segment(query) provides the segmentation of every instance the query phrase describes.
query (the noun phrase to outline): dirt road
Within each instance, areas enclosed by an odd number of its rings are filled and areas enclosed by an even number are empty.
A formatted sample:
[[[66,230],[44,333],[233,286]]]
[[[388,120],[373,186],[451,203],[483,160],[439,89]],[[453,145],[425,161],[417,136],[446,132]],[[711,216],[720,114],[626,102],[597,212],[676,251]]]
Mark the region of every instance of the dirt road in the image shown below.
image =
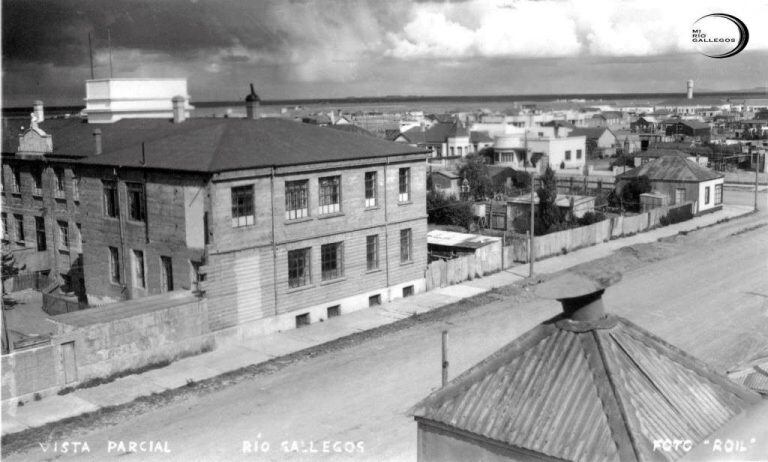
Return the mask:
[[[506,289],[491,295],[491,302],[471,310],[363,342],[353,348],[315,357],[213,393],[205,394],[141,415],[107,428],[85,429],[70,438],[74,441],[87,441],[91,453],[72,455],[72,445],[66,454],[41,451],[40,447],[7,457],[7,461],[34,460],[100,460],[119,457],[124,460],[416,460],[416,427],[407,409],[438,386],[440,379],[440,331],[449,329],[450,375],[454,376],[558,311],[558,303],[537,299],[525,290],[511,302],[504,296],[515,291]],[[626,269],[623,281],[606,292],[606,307],[723,370],[753,356],[768,353],[768,226],[734,234],[761,216],[717,226],[659,242],[625,249],[598,264]],[[170,450],[170,454],[139,452],[127,455],[119,446],[107,453],[108,441],[123,441],[126,449],[129,441],[161,441],[162,445],[143,445],[147,448]],[[269,442],[269,451],[244,453],[245,448]]]

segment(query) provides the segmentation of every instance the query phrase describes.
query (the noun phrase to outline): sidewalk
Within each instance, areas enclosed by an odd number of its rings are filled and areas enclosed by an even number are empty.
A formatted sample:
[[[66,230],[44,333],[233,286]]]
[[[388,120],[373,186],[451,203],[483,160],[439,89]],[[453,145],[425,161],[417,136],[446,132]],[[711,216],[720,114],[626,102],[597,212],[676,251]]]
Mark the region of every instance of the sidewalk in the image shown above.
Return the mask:
[[[2,435],[14,433],[109,406],[124,404],[142,396],[187,385],[188,381],[200,381],[250,365],[259,363],[331,341],[345,336],[391,323],[416,313],[423,313],[524,279],[528,274],[528,264],[522,264],[488,276],[387,303],[378,308],[361,310],[305,327],[251,339],[207,353],[179,360],[165,367],[140,374],[125,377],[101,386],[79,390],[62,396],[56,395],[37,401],[26,402],[23,407],[4,406],[2,410]],[[688,221],[623,238],[536,262],[535,269],[537,273],[553,273],[581,263],[604,257],[622,247],[643,243],[654,242],[661,238],[713,224],[722,219],[740,216],[751,212],[752,208],[747,206],[726,206],[723,210],[695,218]]]

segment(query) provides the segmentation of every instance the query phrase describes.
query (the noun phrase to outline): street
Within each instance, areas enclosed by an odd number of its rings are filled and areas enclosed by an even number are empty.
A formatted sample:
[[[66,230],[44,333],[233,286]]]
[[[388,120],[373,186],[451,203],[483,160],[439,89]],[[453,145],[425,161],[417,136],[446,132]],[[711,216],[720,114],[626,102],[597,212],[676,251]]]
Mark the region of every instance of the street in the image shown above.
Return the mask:
[[[85,429],[71,440],[88,443],[90,452],[73,456],[71,446],[66,454],[35,448],[6,460],[43,460],[52,458],[94,460],[120,456],[121,460],[416,460],[416,426],[407,409],[440,385],[440,332],[449,330],[450,377],[455,376],[542,321],[560,311],[559,303],[523,295],[514,304],[501,295],[493,302],[431,322],[366,341],[357,346],[295,363],[278,371],[208,394],[204,394],[152,411],[110,427]],[[625,253],[639,256],[641,262],[625,273],[622,282],[608,289],[604,298],[608,310],[625,317],[724,372],[751,358],[768,355],[768,226],[737,232],[766,220],[768,205],[761,193],[761,213],[656,243],[633,247]],[[752,191],[726,191],[727,202],[750,204]],[[167,451],[124,453],[129,442],[161,442],[143,446]]]

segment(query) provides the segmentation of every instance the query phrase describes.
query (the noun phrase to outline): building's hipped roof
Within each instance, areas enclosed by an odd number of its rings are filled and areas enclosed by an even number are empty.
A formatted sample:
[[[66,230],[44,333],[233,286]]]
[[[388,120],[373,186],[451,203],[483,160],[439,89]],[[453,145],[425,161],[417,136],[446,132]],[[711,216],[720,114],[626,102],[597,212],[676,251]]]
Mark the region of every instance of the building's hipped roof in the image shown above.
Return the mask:
[[[610,133],[614,133],[606,127],[595,127],[593,128],[576,128],[569,133],[569,136],[585,136],[589,139],[597,139],[601,137],[605,131],[609,131]]]
[[[676,122],[678,122],[683,125],[685,125],[693,129],[709,129],[712,127],[707,123],[706,123],[694,120],[680,120]]]
[[[439,122],[425,130],[420,127],[414,127],[400,134],[413,144],[440,144],[445,142],[450,137],[456,137],[469,136],[467,129],[463,124],[457,121],[451,122]]]
[[[623,318],[610,316],[593,321],[576,321],[560,315],[538,326],[498,351],[419,403],[412,411],[418,420],[466,432],[481,440],[489,440],[515,451],[532,452],[560,460],[592,461],[676,460],[685,454],[682,446],[667,452],[654,451],[652,442],[671,438],[691,441],[697,444],[745,409],[760,401],[758,396],[717,374],[706,365]]]
[[[79,161],[87,164],[121,167],[139,167],[196,172],[212,172],[274,166],[280,166],[423,153],[422,149],[367,136],[277,118],[245,119],[223,118],[192,118],[176,124],[164,119],[124,119],[112,124],[87,124],[78,119],[53,119],[40,124],[42,128],[53,137],[54,155],[89,156]],[[103,150],[101,155],[94,156],[93,130],[101,129]],[[4,136],[3,153],[15,153],[19,140],[8,140]],[[144,146],[146,163],[142,165],[142,142]]]
[[[622,180],[645,176],[652,180],[695,182],[706,181],[725,177],[724,175],[709,169],[701,166],[697,163],[688,159],[686,153],[680,153],[683,155],[667,155],[623,173],[616,176],[617,179]]]
[[[487,131],[470,131],[470,143],[489,142],[493,142],[493,138],[489,134]]]

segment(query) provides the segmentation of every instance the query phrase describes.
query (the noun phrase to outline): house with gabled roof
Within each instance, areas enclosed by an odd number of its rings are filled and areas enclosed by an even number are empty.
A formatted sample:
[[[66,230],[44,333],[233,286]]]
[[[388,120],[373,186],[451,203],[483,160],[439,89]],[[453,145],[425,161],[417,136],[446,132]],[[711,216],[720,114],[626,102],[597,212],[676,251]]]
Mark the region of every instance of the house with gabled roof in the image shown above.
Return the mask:
[[[646,176],[650,181],[653,191],[667,196],[669,204],[674,205],[689,202],[696,202],[696,213],[722,209],[724,176],[723,174],[702,166],[690,159],[686,153],[679,152],[675,155],[665,155],[643,164],[616,176],[616,187],[621,188],[627,181]]]
[[[569,272],[542,284],[536,290],[538,295],[560,301],[563,309],[561,313],[537,326],[500,349],[415,405],[411,412],[417,422],[419,462],[484,461],[674,461],[683,457],[713,433],[761,404],[759,395],[731,381],[706,364],[626,319],[612,314],[603,307],[602,294],[621,277],[614,274],[582,274]]]
[[[392,139],[396,142],[408,143],[412,146],[430,150],[433,158],[459,157],[463,157],[475,151],[473,145],[470,141],[470,134],[465,125],[457,119],[449,122],[436,122],[431,127],[421,126],[414,127],[402,133]]]

